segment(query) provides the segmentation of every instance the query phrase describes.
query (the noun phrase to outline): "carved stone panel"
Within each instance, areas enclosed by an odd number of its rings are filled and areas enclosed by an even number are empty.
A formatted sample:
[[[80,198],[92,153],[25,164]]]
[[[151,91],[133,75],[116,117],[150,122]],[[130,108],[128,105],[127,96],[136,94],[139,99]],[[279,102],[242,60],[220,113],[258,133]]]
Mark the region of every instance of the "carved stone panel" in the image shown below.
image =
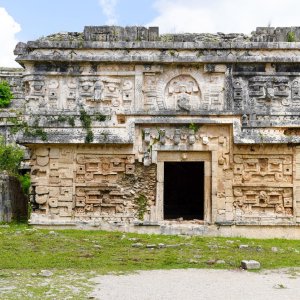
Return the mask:
[[[233,92],[234,108],[237,110],[249,110],[249,112],[253,114],[257,113],[266,115],[266,117],[270,117],[270,111],[278,113],[283,113],[287,111],[291,112],[295,109],[300,108],[300,79],[292,79],[285,76],[274,76],[269,75],[267,76],[256,76],[248,78],[234,78],[233,83]]]
[[[236,184],[247,183],[251,183],[260,184],[269,182],[278,183],[292,183],[293,166],[292,165],[292,155],[234,155],[234,181]]]
[[[35,155],[32,160],[33,166],[31,172],[32,180],[32,184],[35,191],[35,201],[39,206],[39,210],[44,211],[50,215],[56,215],[60,217],[72,217],[74,205],[73,188],[73,180],[74,176],[73,172],[74,150],[71,148],[51,147],[51,149],[43,147],[45,148],[37,148],[35,151]]]
[[[26,110],[29,112],[34,112],[39,110],[40,109],[46,109],[46,101],[45,96],[46,90],[44,78],[39,78],[37,77],[33,80],[27,80],[24,82],[25,86],[25,90]]]
[[[195,79],[190,76],[186,75],[182,75],[172,79],[167,85],[165,92],[165,97],[166,109],[171,110],[181,110],[185,111],[196,110],[200,108],[201,95],[199,87]]]
[[[284,77],[264,77],[254,77],[249,80],[249,96],[255,103],[256,108],[264,109],[268,106],[272,106],[272,108],[280,108],[283,106],[288,106],[291,104],[290,99],[290,91],[288,83],[288,78]]]
[[[293,193],[292,188],[288,187],[277,188],[263,187],[234,187],[234,205],[239,212],[242,212],[242,214],[254,215],[260,214],[261,218],[266,218],[271,216],[278,215],[283,217],[286,216],[292,216],[293,210]]]
[[[130,109],[134,99],[134,82],[133,78],[129,77],[110,77],[84,77],[80,79],[80,85],[79,90],[80,102],[83,106],[87,108],[98,109],[113,109],[111,110],[120,109]]]
[[[144,108],[146,111],[149,110],[156,110],[157,108],[157,102],[156,104],[157,98],[157,77],[153,74],[149,75],[145,75],[144,78],[143,92],[144,96]]]

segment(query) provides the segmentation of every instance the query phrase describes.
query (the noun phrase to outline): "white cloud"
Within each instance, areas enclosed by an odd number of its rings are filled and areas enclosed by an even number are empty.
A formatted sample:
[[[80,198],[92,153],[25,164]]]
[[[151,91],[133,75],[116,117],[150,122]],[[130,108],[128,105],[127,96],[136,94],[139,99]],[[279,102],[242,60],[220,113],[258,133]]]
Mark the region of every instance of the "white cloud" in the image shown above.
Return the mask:
[[[300,26],[299,19],[300,1],[296,0],[237,0],[155,0],[154,7],[158,12],[158,16],[153,19],[147,26],[160,26],[160,33],[201,32],[207,32],[211,33],[222,32],[226,33],[235,32],[239,32],[248,34],[255,30],[256,27],[272,25],[272,27],[285,26]]]
[[[18,63],[15,62],[15,57],[13,53],[14,48],[18,41],[15,36],[21,29],[20,25],[13,19],[3,7],[0,7],[0,67],[21,67]]]
[[[118,22],[117,15],[115,10],[117,2],[117,0],[99,0],[99,3],[102,9],[103,13],[106,17],[107,18],[106,23],[108,25],[116,25]]]

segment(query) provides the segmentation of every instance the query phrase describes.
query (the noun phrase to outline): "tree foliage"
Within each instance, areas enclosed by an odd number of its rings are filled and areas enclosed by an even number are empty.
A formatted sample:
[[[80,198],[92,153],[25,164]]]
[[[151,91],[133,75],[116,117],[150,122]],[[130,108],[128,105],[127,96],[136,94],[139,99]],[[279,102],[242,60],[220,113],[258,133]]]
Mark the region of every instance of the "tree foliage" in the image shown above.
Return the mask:
[[[5,81],[1,81],[0,84],[0,108],[2,108],[6,107],[10,104],[11,100],[13,97],[13,95],[10,88],[9,84]]]
[[[0,141],[0,171],[6,171],[8,174],[16,176],[18,175],[18,170],[20,166],[22,160],[24,156],[24,151],[19,147],[15,145],[5,145],[4,140],[1,136]]]

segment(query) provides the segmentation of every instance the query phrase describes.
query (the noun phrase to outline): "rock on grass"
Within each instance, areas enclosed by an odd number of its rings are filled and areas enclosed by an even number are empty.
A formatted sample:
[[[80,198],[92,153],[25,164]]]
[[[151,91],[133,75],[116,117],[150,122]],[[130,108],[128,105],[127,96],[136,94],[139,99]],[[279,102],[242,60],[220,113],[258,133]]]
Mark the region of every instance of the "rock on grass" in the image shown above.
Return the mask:
[[[242,260],[241,263],[241,267],[246,270],[251,270],[260,269],[260,267],[261,267],[259,262],[254,260]]]

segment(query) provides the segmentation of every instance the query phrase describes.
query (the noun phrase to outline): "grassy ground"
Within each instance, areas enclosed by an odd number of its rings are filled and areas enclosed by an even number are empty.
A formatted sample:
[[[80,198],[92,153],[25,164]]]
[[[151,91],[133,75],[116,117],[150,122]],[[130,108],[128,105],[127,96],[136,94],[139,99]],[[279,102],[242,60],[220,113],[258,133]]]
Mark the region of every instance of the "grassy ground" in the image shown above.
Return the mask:
[[[115,232],[68,230],[57,230],[35,229],[25,225],[16,224],[8,226],[0,224],[0,299],[59,299],[85,299],[84,297],[93,286],[88,279],[98,274],[105,274],[111,272],[129,272],[137,270],[157,269],[192,268],[214,268],[231,269],[238,268],[242,259],[254,259],[259,261],[264,269],[288,267],[300,267],[300,241],[276,239],[261,240],[237,238],[219,238],[176,236],[126,234]],[[45,277],[39,275],[41,270],[51,270],[53,275]],[[249,245],[241,249],[239,245]],[[132,247],[136,243],[138,247]]]

